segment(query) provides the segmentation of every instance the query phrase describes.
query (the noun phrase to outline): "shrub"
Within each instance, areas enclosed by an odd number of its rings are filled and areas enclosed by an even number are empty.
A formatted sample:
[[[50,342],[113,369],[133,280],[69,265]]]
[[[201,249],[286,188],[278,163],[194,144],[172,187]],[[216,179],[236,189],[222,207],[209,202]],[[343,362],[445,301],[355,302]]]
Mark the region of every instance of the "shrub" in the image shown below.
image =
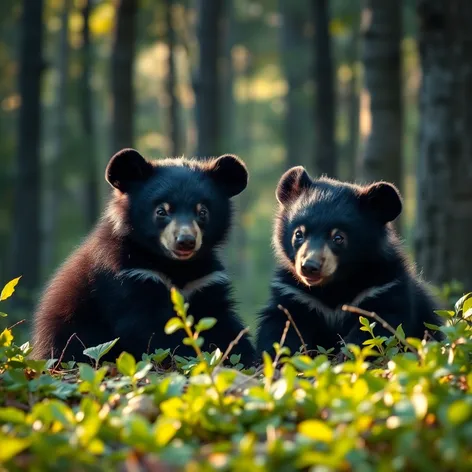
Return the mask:
[[[312,358],[300,353],[290,354],[280,341],[275,360],[265,355],[262,367],[245,369],[231,352],[200,352],[201,337],[216,321],[208,318],[195,325],[180,294],[172,291],[177,316],[168,321],[166,332],[184,330],[184,343],[194,346],[196,358],[173,357],[173,369],[163,367],[170,358],[169,351],[158,350],[138,360],[123,352],[114,365],[100,365],[100,358],[115,341],[86,350],[92,364],[63,363],[58,360],[36,361],[28,360],[29,344],[15,345],[12,328],[0,333],[0,462],[6,470],[117,470],[207,470],[276,471],[309,470],[317,471],[470,470],[472,462],[472,328],[468,320],[472,318],[472,298],[465,296],[457,303],[454,311],[440,312],[448,321],[441,329],[446,338],[442,343],[406,338],[399,326],[391,338],[375,337],[375,321],[371,323],[368,314],[360,318],[360,328],[370,332],[373,338],[362,347],[350,346],[343,348],[348,360],[337,364],[327,350]],[[13,293],[18,278],[6,286],[1,296],[2,301]],[[378,358],[373,364],[365,360],[378,351]]]

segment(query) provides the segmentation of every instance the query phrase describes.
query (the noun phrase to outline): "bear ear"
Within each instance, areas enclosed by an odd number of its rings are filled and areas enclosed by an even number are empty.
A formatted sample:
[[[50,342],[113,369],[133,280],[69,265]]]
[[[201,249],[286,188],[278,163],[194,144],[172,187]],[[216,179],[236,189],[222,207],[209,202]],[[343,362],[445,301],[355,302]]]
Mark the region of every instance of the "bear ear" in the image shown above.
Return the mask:
[[[362,190],[360,196],[361,204],[374,213],[376,217],[380,220],[383,225],[394,220],[401,214],[403,204],[401,196],[397,188],[393,184],[385,182],[378,182],[370,185]]]
[[[303,166],[298,166],[290,169],[283,174],[278,184],[276,191],[276,197],[280,204],[284,205],[299,197],[304,190],[312,186],[313,182]]]
[[[118,152],[110,159],[105,172],[105,179],[110,185],[124,193],[128,191],[130,183],[146,179],[151,175],[154,168],[151,163],[144,159],[144,157],[137,151],[129,147]]]
[[[225,192],[231,197],[238,195],[246,188],[248,181],[248,172],[246,166],[242,160],[235,155],[229,154],[225,154],[209,162],[209,165],[206,170],[215,181],[224,188]]]

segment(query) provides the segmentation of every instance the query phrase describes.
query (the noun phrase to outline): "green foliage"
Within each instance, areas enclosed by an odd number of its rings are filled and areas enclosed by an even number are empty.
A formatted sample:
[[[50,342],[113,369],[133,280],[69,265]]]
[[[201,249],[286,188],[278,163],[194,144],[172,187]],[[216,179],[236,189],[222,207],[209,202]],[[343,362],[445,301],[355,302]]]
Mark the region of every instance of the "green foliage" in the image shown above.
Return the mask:
[[[266,354],[259,369],[244,370],[237,355],[230,355],[225,368],[221,351],[202,353],[199,333],[214,326],[214,320],[194,322],[181,295],[173,290],[172,298],[177,314],[166,327],[167,331],[183,330],[189,345],[195,348],[196,358],[172,357],[168,350],[158,350],[138,361],[127,353],[121,353],[115,365],[98,366],[100,358],[113,342],[87,350],[94,365],[67,363],[59,370],[55,362],[28,360],[29,343],[17,347],[11,328],[0,333],[0,464],[7,470],[112,470],[125,469],[164,470],[168,464],[178,470],[253,470],[257,471],[322,470],[386,471],[393,470],[470,470],[472,455],[472,327],[466,318],[472,299],[467,295],[457,303],[454,311],[443,313],[448,322],[440,328],[447,339],[440,343],[406,338],[400,326],[390,338],[375,337],[375,323],[360,317],[360,328],[373,336],[363,347],[346,345],[347,361],[336,364],[327,350],[313,358],[300,354],[290,356],[282,341],[276,345],[277,362]],[[170,356],[174,362],[172,370],[166,370],[160,364]],[[373,364],[365,360],[375,350],[379,356]]]

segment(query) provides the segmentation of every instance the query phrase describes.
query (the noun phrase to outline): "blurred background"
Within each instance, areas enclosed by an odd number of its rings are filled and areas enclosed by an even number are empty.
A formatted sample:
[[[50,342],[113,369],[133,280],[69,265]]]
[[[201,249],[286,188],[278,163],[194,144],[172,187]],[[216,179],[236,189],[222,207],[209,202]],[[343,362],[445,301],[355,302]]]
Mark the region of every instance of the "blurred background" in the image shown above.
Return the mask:
[[[305,165],[314,177],[321,174],[362,182],[383,179],[397,183],[405,198],[405,211],[397,227],[428,281],[444,288],[443,295],[472,286],[470,235],[472,231],[472,115],[469,111],[472,89],[471,4],[470,0],[364,0],[0,0],[0,280],[5,282],[22,274],[9,320],[24,317],[30,321],[32,308],[45,281],[94,225],[110,193],[103,177],[107,160],[122,147],[135,147],[146,156],[157,158],[173,155],[214,156],[229,152],[243,157],[251,173],[250,186],[237,200],[238,212],[231,240],[224,253],[234,279],[242,314],[249,322],[267,297],[273,262],[270,243],[272,220],[276,203],[274,192],[279,176],[292,165]]]

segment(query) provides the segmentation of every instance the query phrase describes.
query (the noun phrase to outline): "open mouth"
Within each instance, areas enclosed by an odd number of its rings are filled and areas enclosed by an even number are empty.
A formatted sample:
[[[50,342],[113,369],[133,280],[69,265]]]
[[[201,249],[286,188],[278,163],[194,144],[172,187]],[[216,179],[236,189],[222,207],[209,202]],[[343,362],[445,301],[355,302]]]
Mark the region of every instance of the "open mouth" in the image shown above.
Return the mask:
[[[195,251],[193,250],[179,250],[175,249],[171,251],[173,255],[176,259],[183,260],[190,259],[195,253]]]
[[[323,283],[324,279],[325,278],[320,275],[316,276],[312,276],[310,277],[302,276],[303,281],[308,285],[311,286],[321,285]]]

